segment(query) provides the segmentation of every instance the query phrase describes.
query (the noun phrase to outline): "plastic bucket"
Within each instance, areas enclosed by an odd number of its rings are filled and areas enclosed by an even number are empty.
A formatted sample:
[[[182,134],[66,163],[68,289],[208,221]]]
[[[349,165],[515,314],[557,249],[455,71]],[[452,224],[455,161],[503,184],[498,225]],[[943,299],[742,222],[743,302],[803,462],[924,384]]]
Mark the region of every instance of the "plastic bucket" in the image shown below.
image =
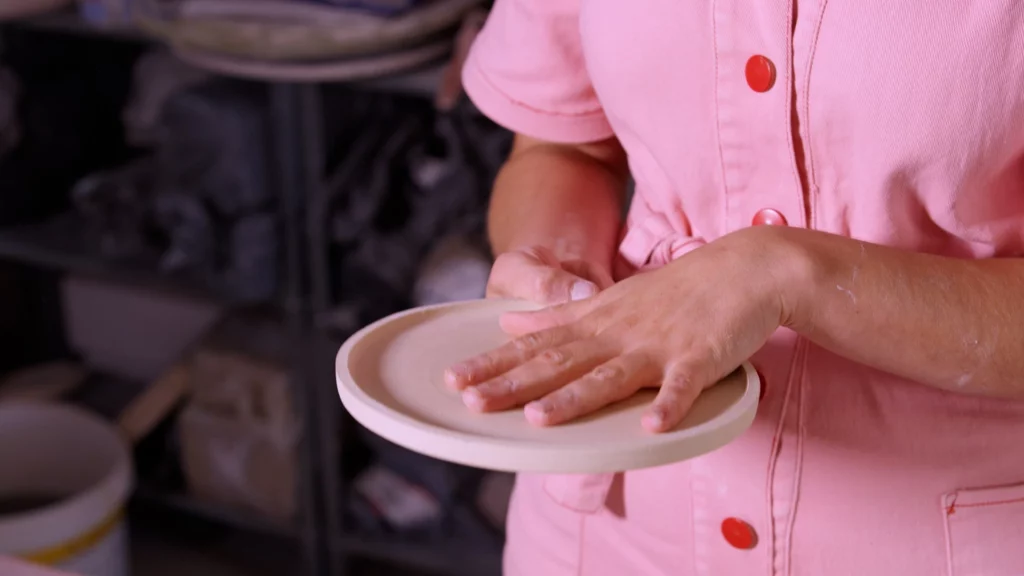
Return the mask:
[[[114,426],[92,414],[70,406],[38,404],[0,404],[0,556],[8,555],[85,576],[129,576],[128,530],[124,518],[124,507],[132,487],[131,457],[128,447]]]

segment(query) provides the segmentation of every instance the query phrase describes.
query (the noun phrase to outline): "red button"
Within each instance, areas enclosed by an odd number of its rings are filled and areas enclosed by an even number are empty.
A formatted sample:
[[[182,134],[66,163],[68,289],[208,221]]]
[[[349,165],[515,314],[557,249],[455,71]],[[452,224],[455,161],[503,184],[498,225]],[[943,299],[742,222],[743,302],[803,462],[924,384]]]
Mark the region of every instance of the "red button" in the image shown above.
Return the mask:
[[[747,83],[754,92],[763,93],[769,91],[774,84],[775,78],[775,69],[773,63],[767,57],[759,55],[754,55],[747,61],[745,71]]]
[[[727,518],[722,523],[721,527],[722,533],[726,541],[735,548],[743,550],[747,550],[753,548],[756,544],[756,534],[751,526],[742,520],[735,518]]]
[[[756,226],[761,225],[767,225],[786,226],[787,224],[786,218],[777,210],[767,208],[761,210],[756,213],[752,220],[752,224]]]

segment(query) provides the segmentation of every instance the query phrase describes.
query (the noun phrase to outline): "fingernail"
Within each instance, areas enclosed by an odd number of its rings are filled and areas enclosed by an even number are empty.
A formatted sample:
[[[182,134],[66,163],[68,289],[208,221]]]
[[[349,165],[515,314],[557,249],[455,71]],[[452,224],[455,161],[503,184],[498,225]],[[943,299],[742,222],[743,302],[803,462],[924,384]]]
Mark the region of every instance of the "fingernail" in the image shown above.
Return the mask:
[[[548,403],[541,401],[529,402],[524,407],[524,412],[527,419],[532,422],[539,424],[544,422],[552,410],[552,408]]]
[[[480,393],[476,388],[469,388],[462,392],[462,400],[466,406],[474,410],[482,411],[484,408],[484,399]]]
[[[466,378],[468,374],[468,369],[463,365],[456,365],[447,369],[444,374],[444,379],[447,385],[453,388],[461,388],[462,383]]]
[[[571,288],[570,297],[573,302],[594,296],[597,292],[597,287],[593,283],[585,281],[576,281]]]
[[[642,419],[642,424],[651,431],[661,431],[665,425],[666,417],[665,410],[656,407],[645,414]]]

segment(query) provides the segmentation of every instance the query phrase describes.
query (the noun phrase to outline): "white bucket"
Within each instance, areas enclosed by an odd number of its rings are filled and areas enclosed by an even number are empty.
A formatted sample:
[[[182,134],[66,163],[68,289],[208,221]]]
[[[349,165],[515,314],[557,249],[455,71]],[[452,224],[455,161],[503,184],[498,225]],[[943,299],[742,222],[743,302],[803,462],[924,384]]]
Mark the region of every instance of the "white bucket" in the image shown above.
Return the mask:
[[[85,576],[129,576],[129,560],[127,529],[124,519],[124,507],[132,487],[131,459],[129,449],[115,427],[100,418],[82,410],[62,405],[30,404],[0,405],[0,505],[8,510],[0,510],[0,555],[12,556]]]

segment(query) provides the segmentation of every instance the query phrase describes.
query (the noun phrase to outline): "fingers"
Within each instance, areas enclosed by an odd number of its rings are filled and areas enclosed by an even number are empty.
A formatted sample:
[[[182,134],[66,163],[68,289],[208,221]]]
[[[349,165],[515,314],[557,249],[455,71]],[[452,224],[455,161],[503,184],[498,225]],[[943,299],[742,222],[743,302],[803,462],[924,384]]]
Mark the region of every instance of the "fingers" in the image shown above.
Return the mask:
[[[497,258],[488,283],[488,295],[494,296],[527,300],[544,305],[552,305],[586,298],[595,294],[600,290],[597,284],[562,268],[552,255],[536,250],[507,252]]]
[[[642,426],[649,431],[656,433],[669,431],[679,424],[688,412],[700,394],[709,383],[706,378],[699,376],[699,372],[686,364],[680,363],[671,366],[667,370],[659,392],[651,406],[642,418]]]
[[[546,350],[566,344],[575,339],[573,332],[567,329],[555,329],[527,334],[488,352],[458,363],[448,368],[444,376],[447,385],[458,390],[495,378],[530,360]]]
[[[499,322],[501,329],[507,334],[514,336],[520,336],[531,333],[554,329],[570,323],[578,319],[583,310],[583,306],[573,303],[569,305],[554,306],[542,310],[525,312],[510,312],[500,315]]]
[[[463,401],[469,408],[479,411],[495,411],[509,409],[543,397],[585,374],[608,359],[612,355],[590,341],[578,341],[567,345],[546,350],[520,366],[476,386],[467,388],[463,391]]]
[[[582,260],[572,260],[561,263],[563,269],[579,277],[593,282],[601,290],[607,289],[613,285],[614,281],[609,272],[589,262]]]
[[[504,314],[499,320],[502,329],[508,334],[516,336],[538,331],[546,330],[565,325],[580,319],[598,305],[600,299],[592,299],[588,296],[584,298],[573,298],[574,301],[557,305],[553,305],[541,310],[526,312],[512,312]],[[575,273],[584,274],[595,281],[601,290],[611,287],[614,282],[609,274],[594,266],[577,261],[566,264]]]
[[[547,395],[540,400],[527,404],[524,410],[527,420],[534,425],[543,426],[557,425],[594,412],[611,404],[628,398],[657,378],[658,372],[656,365],[640,355],[626,354],[604,363],[580,378]]]

